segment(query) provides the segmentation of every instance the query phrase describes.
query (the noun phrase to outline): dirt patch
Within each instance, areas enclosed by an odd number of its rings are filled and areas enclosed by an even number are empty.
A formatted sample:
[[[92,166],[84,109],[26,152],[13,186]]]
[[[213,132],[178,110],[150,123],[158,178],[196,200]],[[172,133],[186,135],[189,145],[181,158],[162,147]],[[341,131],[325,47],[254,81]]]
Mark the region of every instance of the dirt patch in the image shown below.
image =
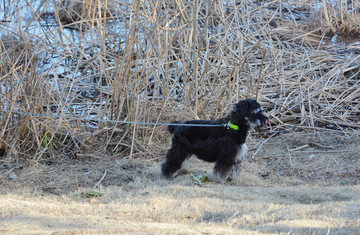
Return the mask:
[[[189,173],[211,176],[213,164],[205,163],[194,158],[189,161],[185,172],[171,181],[160,176],[160,160],[119,159],[95,160],[89,159],[65,160],[50,164],[38,164],[22,168],[18,168],[10,162],[2,161],[0,171],[1,175],[0,216],[0,231],[4,233],[53,233],[57,234],[80,233],[143,233],[160,234],[239,233],[255,234],[268,233],[327,233],[334,234],[355,233],[360,230],[359,145],[359,133],[345,135],[334,132],[299,132],[276,135],[268,139],[250,137],[248,158],[244,163],[240,178],[225,185],[209,182],[200,187],[196,185]]]

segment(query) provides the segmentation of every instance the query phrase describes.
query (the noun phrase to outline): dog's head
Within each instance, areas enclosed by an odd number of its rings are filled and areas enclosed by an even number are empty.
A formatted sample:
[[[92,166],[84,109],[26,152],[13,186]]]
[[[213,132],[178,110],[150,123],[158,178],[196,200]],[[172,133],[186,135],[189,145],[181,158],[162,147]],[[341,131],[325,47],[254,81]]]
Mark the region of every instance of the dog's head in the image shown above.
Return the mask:
[[[263,109],[257,101],[251,99],[248,99],[241,101],[233,106],[233,108],[229,115],[230,121],[236,123],[246,122],[250,129],[254,129],[257,127],[264,126],[268,124],[268,118],[262,113]]]

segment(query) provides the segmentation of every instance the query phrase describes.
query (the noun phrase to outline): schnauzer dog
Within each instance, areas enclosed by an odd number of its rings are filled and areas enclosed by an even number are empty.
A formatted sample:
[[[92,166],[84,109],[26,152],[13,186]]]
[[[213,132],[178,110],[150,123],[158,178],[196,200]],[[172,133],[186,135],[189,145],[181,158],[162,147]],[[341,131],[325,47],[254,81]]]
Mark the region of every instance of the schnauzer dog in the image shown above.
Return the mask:
[[[162,165],[162,174],[166,177],[173,177],[182,168],[184,164],[192,155],[196,155],[198,158],[207,162],[215,162],[214,171],[214,175],[217,182],[223,182],[226,180],[231,180],[239,174],[242,161],[247,152],[247,146],[245,142],[249,131],[253,130],[257,127],[267,125],[268,119],[263,113],[259,103],[251,99],[246,99],[234,105],[232,111],[225,117],[214,121],[204,120],[195,120],[184,122],[184,124],[200,124],[199,126],[191,125],[180,126],[181,122],[173,122],[177,125],[168,125],[168,131],[173,134],[172,145],[168,151],[166,156],[166,160]]]

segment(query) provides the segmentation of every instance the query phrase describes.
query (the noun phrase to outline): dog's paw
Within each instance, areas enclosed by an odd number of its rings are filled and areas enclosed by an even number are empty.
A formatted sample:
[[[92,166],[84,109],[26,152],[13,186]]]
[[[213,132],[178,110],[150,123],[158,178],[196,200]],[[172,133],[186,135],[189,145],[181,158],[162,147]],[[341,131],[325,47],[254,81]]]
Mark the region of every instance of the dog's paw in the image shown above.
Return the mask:
[[[175,174],[178,176],[183,175],[190,174],[190,171],[186,169],[181,169]]]

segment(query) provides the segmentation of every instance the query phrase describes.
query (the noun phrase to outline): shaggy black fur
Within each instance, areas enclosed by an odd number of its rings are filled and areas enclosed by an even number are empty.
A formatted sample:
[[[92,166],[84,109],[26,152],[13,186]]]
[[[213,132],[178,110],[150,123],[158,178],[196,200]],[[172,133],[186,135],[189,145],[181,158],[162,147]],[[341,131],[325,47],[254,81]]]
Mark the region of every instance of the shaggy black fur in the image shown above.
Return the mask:
[[[166,160],[162,165],[162,174],[166,177],[173,177],[182,167],[184,162],[190,158],[194,154],[200,159],[209,162],[215,162],[214,170],[214,174],[218,181],[222,182],[233,178],[239,173],[242,160],[247,152],[247,147],[245,143],[248,132],[256,127],[265,125],[269,122],[267,118],[263,113],[259,103],[254,100],[246,99],[234,105],[232,111],[225,117],[214,121],[204,120],[195,120],[184,122],[186,124],[224,124],[223,126],[215,127],[191,126],[168,126],[168,131],[173,134],[172,143],[172,147],[167,151]],[[226,126],[229,121],[233,124],[239,126],[238,130]]]

